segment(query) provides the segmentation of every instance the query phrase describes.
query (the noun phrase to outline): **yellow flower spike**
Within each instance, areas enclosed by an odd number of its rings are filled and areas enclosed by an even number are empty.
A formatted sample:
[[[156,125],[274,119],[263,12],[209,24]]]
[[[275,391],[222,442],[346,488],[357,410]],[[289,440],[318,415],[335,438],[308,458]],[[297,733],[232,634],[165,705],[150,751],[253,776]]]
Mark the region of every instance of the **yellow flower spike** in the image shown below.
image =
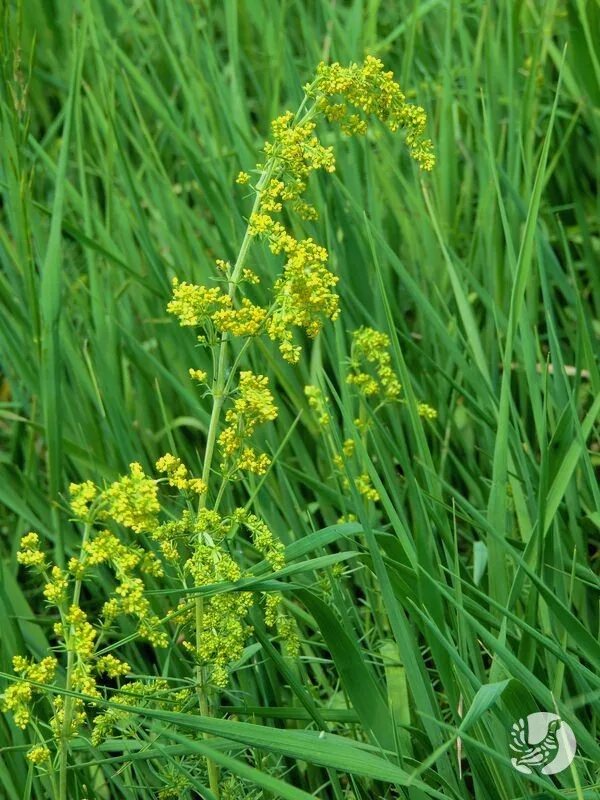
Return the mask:
[[[285,557],[284,553],[285,549],[283,543],[277,538],[264,521],[254,514],[247,514],[244,519],[243,524],[251,533],[253,544],[269,564],[274,572],[282,569],[285,565]]]
[[[347,383],[355,386],[364,397],[377,396],[382,404],[399,400],[402,388],[398,378],[392,367],[391,356],[389,352],[390,342],[389,337],[384,333],[368,327],[362,327],[353,333],[350,369],[347,379]],[[425,403],[419,402],[417,406],[419,415],[429,420],[437,418],[437,411]],[[366,421],[358,419],[358,423],[364,428]]]
[[[88,661],[93,654],[95,641],[97,637],[98,633],[89,622],[86,613],[78,606],[74,604],[69,609],[68,613],[65,618],[70,627],[69,636],[69,646],[81,660]]]
[[[277,631],[285,646],[289,658],[297,658],[300,651],[300,642],[298,636],[298,630],[294,619],[286,614],[279,613],[276,622]]]
[[[37,663],[31,663],[24,657],[18,655],[13,657],[13,669],[20,674],[22,678],[10,684],[5,691],[1,704],[2,710],[12,712],[15,723],[19,728],[24,729],[31,719],[31,704],[34,696],[43,691],[41,687],[33,684],[49,684],[54,680],[57,664],[56,659],[50,656],[46,657]]]
[[[246,184],[250,181],[250,176],[247,172],[241,171],[237,175],[236,179],[236,183],[241,185]]]

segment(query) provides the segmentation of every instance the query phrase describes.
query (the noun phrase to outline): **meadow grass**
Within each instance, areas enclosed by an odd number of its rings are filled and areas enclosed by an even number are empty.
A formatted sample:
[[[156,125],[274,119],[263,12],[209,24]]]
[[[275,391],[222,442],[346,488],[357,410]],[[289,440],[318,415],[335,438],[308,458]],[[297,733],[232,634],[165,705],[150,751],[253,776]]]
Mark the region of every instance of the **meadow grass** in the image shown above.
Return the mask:
[[[13,654],[43,658],[53,640],[51,619],[37,584],[15,561],[19,540],[30,529],[38,532],[60,564],[77,552],[81,532],[70,520],[65,494],[70,481],[112,481],[134,460],[148,468],[168,449],[199,470],[211,410],[187,375],[208,357],[166,313],[171,278],[208,282],[215,258],[235,259],[252,202],[234,176],[256,164],[272,118],[298,104],[319,60],[360,61],[367,52],[381,58],[413,100],[425,107],[438,161],[432,174],[418,172],[400,138],[380,131],[360,140],[335,138],[337,172],[314,177],[310,193],[321,217],[303,228],[327,246],[339,280],[342,314],[305,348],[303,362],[290,367],[267,341],[247,357],[256,370],[269,376],[280,411],[263,443],[276,457],[268,480],[250,478],[239,487],[285,544],[287,566],[273,577],[262,563],[254,566],[254,587],[277,586],[300,630],[300,658],[290,660],[253,610],[254,634],[211,716],[151,707],[138,709],[134,735],[93,745],[83,736],[72,741],[68,797],[148,800],[171,783],[177,796],[213,799],[204,768],[206,757],[220,768],[223,798],[499,798],[598,797],[600,674],[598,581],[600,375],[597,364],[600,311],[598,168],[600,57],[594,38],[600,12],[594,3],[372,2],[225,0],[221,3],[22,0],[2,5],[0,139],[0,378],[1,671],[8,686]],[[306,384],[319,385],[331,395],[335,445],[356,432],[348,385],[349,332],[365,324],[387,332],[405,403],[384,408],[374,420],[370,448],[361,453],[381,501],[368,510],[358,494],[331,477],[331,461],[303,392]],[[572,726],[579,748],[570,768],[552,777],[520,774],[509,764],[511,723],[537,710],[555,711]],[[4,715],[0,717],[0,796],[9,800],[53,797],[48,777],[25,759],[31,738]],[[183,685],[191,670],[176,646],[153,650],[123,629],[123,652],[135,676],[167,676]],[[163,611],[174,589],[156,580],[148,596]],[[276,259],[264,248],[260,267],[264,276],[277,274]],[[418,416],[417,397],[438,410],[435,422]]]

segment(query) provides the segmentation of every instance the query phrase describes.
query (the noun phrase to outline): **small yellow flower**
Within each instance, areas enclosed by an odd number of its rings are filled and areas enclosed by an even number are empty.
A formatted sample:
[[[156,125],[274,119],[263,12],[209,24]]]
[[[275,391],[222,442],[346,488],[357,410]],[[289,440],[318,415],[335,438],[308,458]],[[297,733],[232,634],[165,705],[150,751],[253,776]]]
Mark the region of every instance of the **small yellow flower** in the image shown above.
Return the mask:
[[[189,374],[192,379],[197,381],[197,382],[202,384],[206,382],[208,376],[206,372],[198,369],[190,368],[189,370]]]
[[[246,184],[250,181],[250,176],[247,172],[241,171],[237,175],[236,179],[236,183],[241,184]]]
[[[242,271],[242,281],[255,285],[260,283],[260,279],[258,275],[249,268],[244,268]]]
[[[420,416],[428,420],[432,420],[436,419],[438,415],[437,410],[422,401],[417,404],[417,409]]]

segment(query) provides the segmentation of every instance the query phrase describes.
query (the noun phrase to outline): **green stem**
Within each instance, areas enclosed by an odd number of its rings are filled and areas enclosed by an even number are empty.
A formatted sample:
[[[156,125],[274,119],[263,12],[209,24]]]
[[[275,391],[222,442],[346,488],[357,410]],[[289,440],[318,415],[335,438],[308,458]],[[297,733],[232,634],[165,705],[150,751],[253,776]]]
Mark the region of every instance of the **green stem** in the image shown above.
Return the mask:
[[[60,736],[59,753],[59,800],[68,800],[67,787],[67,771],[69,750],[68,745],[74,705],[74,699],[71,694],[66,694],[64,704],[64,717]],[[72,677],[75,658],[75,653],[72,646],[73,625],[69,626],[68,631],[65,622],[65,615],[61,612],[62,623],[65,631],[65,643],[67,650],[67,663],[65,688],[67,693],[72,692]],[[82,561],[85,546],[91,530],[91,523],[86,523],[84,529],[80,550],[79,561]],[[74,584],[72,605],[79,605],[82,583],[81,579],[77,579]]]
[[[213,402],[207,436],[202,475],[206,488],[199,498],[199,509],[206,507],[211,471],[221,414],[229,383],[227,379],[228,359],[228,334],[223,334],[220,340],[212,390]],[[228,285],[228,293],[233,300],[252,240],[248,225]],[[202,665],[198,664],[196,668],[196,688],[200,711],[203,716],[211,716],[211,710],[205,684],[206,675]],[[276,161],[271,158],[267,163],[256,186],[256,196],[251,215],[258,211],[262,191],[271,177]],[[202,638],[204,610],[202,597],[196,597],[195,604],[196,649],[199,653]],[[218,766],[207,756],[206,761],[210,788],[216,799],[220,798]],[[198,536],[200,541],[202,536],[201,532]],[[207,733],[204,738],[209,738]]]
[[[212,391],[213,403],[207,436],[202,475],[206,488],[199,498],[199,510],[205,508],[208,498],[210,478],[222,409],[231,384],[231,376],[227,375],[229,361],[228,357],[229,335],[223,332],[218,347],[215,372],[213,376]],[[248,225],[236,260],[228,279],[228,294],[233,302],[253,238]],[[267,161],[255,187],[256,195],[250,217],[259,211],[262,193],[277,169],[278,159],[275,154]],[[196,667],[196,687],[201,715],[210,716],[211,710],[208,695],[205,686],[205,670],[200,663]],[[196,652],[200,651],[203,627],[204,608],[202,597],[196,597],[195,604]],[[206,760],[210,787],[217,800],[220,796],[218,768],[208,756]],[[306,96],[294,120],[298,121],[307,100]],[[302,119],[307,120],[314,112],[313,106]],[[202,533],[198,533],[198,541],[202,541]],[[237,365],[239,358],[233,363]]]

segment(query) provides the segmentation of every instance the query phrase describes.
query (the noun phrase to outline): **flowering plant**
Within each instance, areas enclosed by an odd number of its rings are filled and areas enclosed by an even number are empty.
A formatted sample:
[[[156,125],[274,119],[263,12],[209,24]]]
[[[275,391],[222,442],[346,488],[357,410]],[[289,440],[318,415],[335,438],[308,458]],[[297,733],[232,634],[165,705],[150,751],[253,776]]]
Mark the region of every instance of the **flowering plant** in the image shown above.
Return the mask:
[[[338,126],[345,135],[363,135],[375,118],[393,131],[403,129],[410,156],[426,171],[435,164],[430,140],[424,138],[424,110],[408,103],[396,82],[378,59],[369,56],[361,65],[320,64],[297,112],[288,111],[273,122],[263,161],[252,174],[239,172],[237,183],[250,186],[255,198],[235,263],[217,260],[213,285],[195,285],[174,277],[172,298],[166,307],[209,353],[210,370],[190,368],[190,376],[211,406],[199,475],[173,453],[166,453],[155,463],[155,475],[146,474],[140,463],[131,463],[129,473],[104,486],[88,481],[70,486],[70,509],[82,536],[79,553],[63,566],[50,563],[38,534],[30,531],[22,540],[17,560],[39,574],[50,612],[55,616],[56,654],[33,663],[18,655],[12,661],[17,677],[4,694],[4,706],[20,729],[32,726],[35,742],[28,755],[31,762],[48,771],[56,798],[69,797],[67,768],[72,740],[88,729],[93,743],[132,732],[132,714],[104,707],[109,691],[115,704],[166,704],[189,713],[213,714],[216,694],[228,685],[230,665],[240,659],[252,630],[246,616],[257,594],[243,585],[250,572],[236,557],[234,541],[242,537],[275,575],[285,566],[284,545],[253,507],[253,497],[240,507],[231,488],[250,475],[267,476],[272,458],[259,444],[256,431],[276,419],[278,408],[267,376],[253,372],[245,363],[250,348],[262,337],[277,343],[282,359],[295,365],[302,355],[302,335],[314,340],[326,322],[336,320],[340,312],[336,275],[330,270],[328,250],[312,238],[298,238],[288,219],[314,220],[319,214],[307,198],[310,175],[317,170],[335,171],[333,148],[322,144],[316,130],[320,118]],[[393,368],[386,334],[363,327],[353,334],[348,383],[354,390],[357,407],[356,428],[367,444],[369,407],[401,401],[401,387]],[[163,678],[131,681],[132,667],[119,656],[119,626],[155,648],[176,647],[189,660],[191,676],[183,687]],[[288,658],[298,655],[299,643],[295,625],[276,590],[261,590],[266,625],[276,632]],[[248,266],[249,253],[260,241],[284,261],[279,275],[259,299],[260,270]],[[325,430],[330,422],[329,401],[320,387],[307,386],[306,393],[319,425]],[[173,606],[147,589],[158,586],[166,575],[180,587],[180,601]],[[354,483],[366,502],[377,502],[378,494],[360,463]],[[106,587],[106,600],[100,609],[87,607],[84,588],[92,581]],[[334,466],[346,482],[344,460],[360,458],[350,437],[340,453],[332,452]],[[208,782],[215,799],[221,794],[217,765],[207,759]],[[48,734],[38,722],[39,713],[33,704],[42,698],[50,708]],[[436,411],[420,403],[419,413],[432,419]]]

